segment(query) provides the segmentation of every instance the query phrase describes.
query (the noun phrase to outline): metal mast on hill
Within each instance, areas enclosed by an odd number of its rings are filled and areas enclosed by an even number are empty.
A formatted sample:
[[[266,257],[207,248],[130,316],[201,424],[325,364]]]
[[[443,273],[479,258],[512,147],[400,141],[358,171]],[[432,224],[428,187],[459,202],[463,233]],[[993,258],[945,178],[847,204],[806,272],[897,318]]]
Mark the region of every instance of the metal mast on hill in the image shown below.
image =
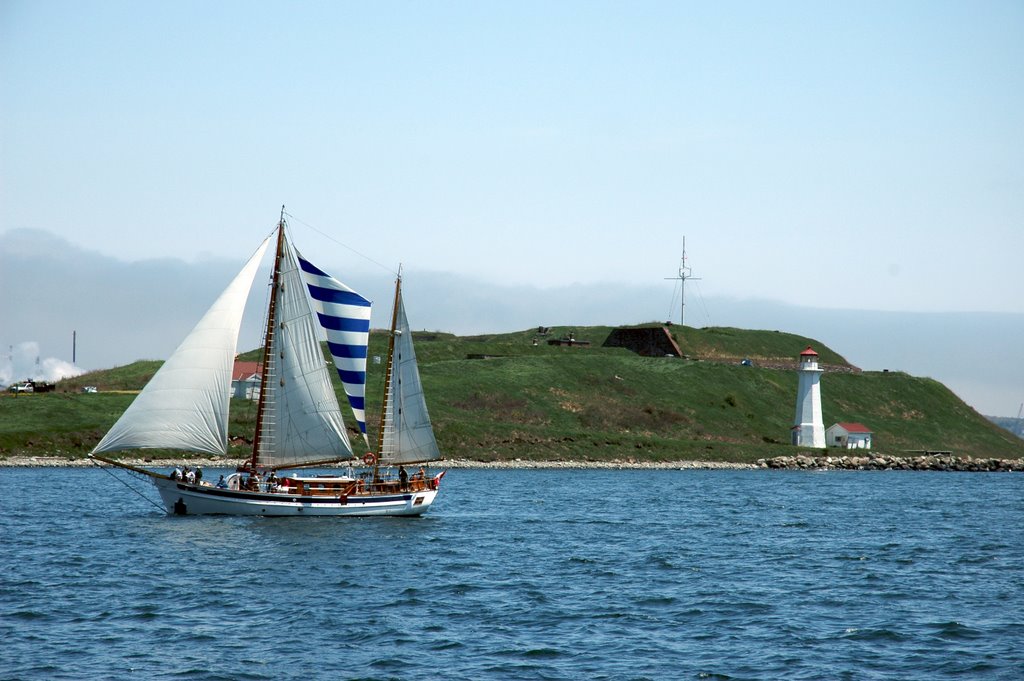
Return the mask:
[[[686,264],[685,241],[685,235],[683,238],[683,249],[677,276],[666,278],[666,280],[680,280],[680,326],[684,326],[685,300],[685,281],[689,279],[700,280],[700,277],[692,277],[692,269]]]

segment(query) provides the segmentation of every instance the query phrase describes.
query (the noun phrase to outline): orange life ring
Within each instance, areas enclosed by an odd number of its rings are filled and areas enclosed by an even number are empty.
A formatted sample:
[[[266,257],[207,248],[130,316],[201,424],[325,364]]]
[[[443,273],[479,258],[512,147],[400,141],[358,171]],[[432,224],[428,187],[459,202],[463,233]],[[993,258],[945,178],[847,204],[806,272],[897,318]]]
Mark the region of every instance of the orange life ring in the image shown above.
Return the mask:
[[[375,463],[376,459],[375,454],[368,452],[363,457],[363,461],[367,466],[371,466]]]

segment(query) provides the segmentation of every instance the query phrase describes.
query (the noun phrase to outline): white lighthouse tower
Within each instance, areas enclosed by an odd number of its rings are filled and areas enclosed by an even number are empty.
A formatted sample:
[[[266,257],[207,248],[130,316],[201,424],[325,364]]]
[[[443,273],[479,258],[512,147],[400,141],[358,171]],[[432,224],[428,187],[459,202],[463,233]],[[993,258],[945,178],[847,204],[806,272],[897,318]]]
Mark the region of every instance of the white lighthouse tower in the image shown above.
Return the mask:
[[[823,371],[818,366],[818,354],[809,346],[800,353],[798,375],[799,380],[794,423],[792,430],[792,445],[815,448],[826,448],[821,402],[819,380]]]

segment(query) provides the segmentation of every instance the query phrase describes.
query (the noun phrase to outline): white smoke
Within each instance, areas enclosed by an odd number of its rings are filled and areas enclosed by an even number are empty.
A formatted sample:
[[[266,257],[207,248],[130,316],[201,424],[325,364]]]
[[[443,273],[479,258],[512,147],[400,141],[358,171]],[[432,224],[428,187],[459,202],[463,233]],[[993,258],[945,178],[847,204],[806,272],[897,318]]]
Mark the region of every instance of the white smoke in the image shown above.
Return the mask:
[[[0,356],[0,386],[6,386],[18,381],[27,380],[35,380],[53,382],[83,374],[84,370],[67,361],[51,357],[41,358],[39,344],[33,340],[14,345],[8,346],[7,351]]]

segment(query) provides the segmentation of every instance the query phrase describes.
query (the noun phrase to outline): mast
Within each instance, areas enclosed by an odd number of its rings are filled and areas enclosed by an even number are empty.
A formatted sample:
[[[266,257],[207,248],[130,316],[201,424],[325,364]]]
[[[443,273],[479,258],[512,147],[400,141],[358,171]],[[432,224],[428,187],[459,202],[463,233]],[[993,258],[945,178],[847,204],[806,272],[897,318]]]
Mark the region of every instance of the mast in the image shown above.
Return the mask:
[[[284,212],[285,208],[282,204],[281,214],[278,225],[278,236],[273,270],[272,287],[267,318],[267,325],[265,329],[261,371],[260,392],[257,409],[256,424],[251,457],[248,466],[249,470],[255,471],[259,460],[259,451],[261,444],[263,425],[267,408],[266,400],[268,392],[266,388],[269,384],[270,376],[270,364],[272,352],[272,340],[275,332],[277,312],[277,299],[279,287],[280,271],[280,266],[284,245]]]
[[[682,242],[682,252],[678,274],[677,276],[665,279],[680,280],[680,326],[684,326],[685,298],[685,280],[690,279],[698,280],[701,278],[692,276],[692,268],[686,265],[685,235]]]
[[[387,410],[389,393],[393,376],[394,360],[394,352],[400,294],[401,278],[401,267],[400,265],[396,284],[393,308],[393,312],[389,336],[389,341],[383,390],[383,394],[378,433],[377,454],[374,460],[373,475],[373,480],[377,482],[380,459],[383,452],[386,419],[388,415]]]

